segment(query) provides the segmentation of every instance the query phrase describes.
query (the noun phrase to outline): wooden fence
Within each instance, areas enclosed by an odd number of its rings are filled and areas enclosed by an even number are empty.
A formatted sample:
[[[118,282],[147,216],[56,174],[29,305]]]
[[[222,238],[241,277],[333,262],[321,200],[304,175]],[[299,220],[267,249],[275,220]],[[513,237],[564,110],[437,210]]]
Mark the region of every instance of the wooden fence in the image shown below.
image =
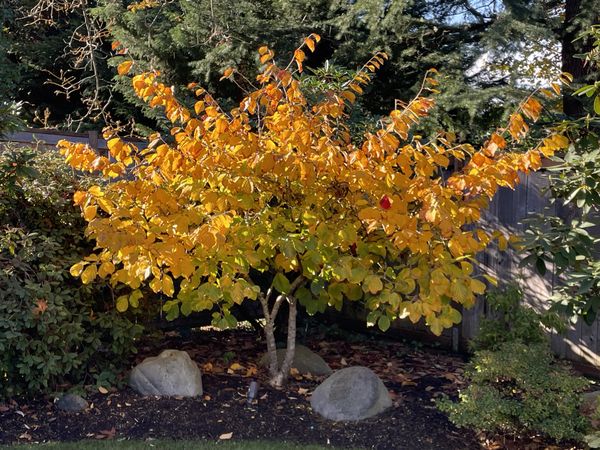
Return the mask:
[[[522,177],[522,183],[514,190],[502,189],[492,202],[486,216],[486,220],[490,226],[512,234],[524,231],[522,220],[531,214],[538,213],[572,219],[572,211],[559,203],[551,204],[546,193],[548,186],[548,176],[543,170]],[[547,308],[559,282],[553,267],[549,267],[545,276],[541,276],[530,268],[518,266],[523,256],[512,250],[501,253],[492,250],[483,254],[481,260],[482,268],[504,282],[511,281],[519,284],[524,293],[524,304],[538,310]],[[548,332],[552,348],[557,355],[581,365],[600,369],[600,319],[590,326],[581,320],[569,328],[563,336],[552,331]],[[480,301],[472,310],[465,312],[461,332],[463,338],[468,339],[476,335],[480,318],[487,314],[485,301]],[[591,229],[591,234],[599,235],[600,227]]]
[[[84,143],[101,153],[108,152],[107,141],[101,137],[97,131],[91,131],[84,133],[71,133],[54,130],[38,129],[26,129],[26,130],[9,134],[5,136],[0,136],[0,145],[9,143],[14,145],[31,146],[48,149],[52,148],[56,148],[57,143],[61,140],[68,140],[72,142]],[[144,148],[145,142],[125,139],[135,144],[140,148]]]
[[[501,189],[486,212],[484,218],[490,229],[499,229],[508,234],[518,233],[524,229],[521,221],[532,213],[542,213],[563,216],[568,212],[559,205],[551,204],[544,192],[548,184],[547,175],[542,171],[523,176],[521,184],[514,190]],[[513,251],[501,252],[491,249],[480,256],[481,269],[504,283],[511,282],[519,283],[524,292],[524,304],[536,309],[542,309],[547,307],[558,281],[551,267],[544,278],[529,268],[519,268],[520,255]],[[600,370],[600,319],[590,326],[581,321],[572,326],[564,335],[548,332],[552,348],[556,354],[585,368]],[[392,331],[400,334],[411,335],[427,340],[440,342],[444,346],[456,348],[464,345],[477,334],[480,319],[488,314],[486,303],[482,298],[473,309],[463,311],[463,322],[452,330],[448,330],[439,338],[435,338],[422,323],[414,325],[405,320],[395,322],[392,326]],[[61,139],[87,143],[98,151],[106,151],[106,141],[99,138],[95,131],[83,134],[67,133],[60,133],[50,130],[28,130],[21,133],[16,133],[0,139],[0,147],[3,142],[14,142],[25,145],[35,144],[47,147],[55,147],[56,143]],[[364,319],[366,313],[349,304],[343,307],[348,320]],[[600,235],[600,226],[592,232]]]

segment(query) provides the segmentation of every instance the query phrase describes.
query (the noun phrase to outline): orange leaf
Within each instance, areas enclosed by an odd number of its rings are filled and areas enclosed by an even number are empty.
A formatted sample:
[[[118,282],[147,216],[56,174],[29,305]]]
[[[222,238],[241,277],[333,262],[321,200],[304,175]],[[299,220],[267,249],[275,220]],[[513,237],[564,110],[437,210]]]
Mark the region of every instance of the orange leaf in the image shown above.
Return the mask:
[[[129,60],[124,62],[120,64],[119,65],[117,69],[119,75],[125,75],[129,73],[131,68],[133,64],[133,61]]]
[[[310,37],[306,39],[305,38],[305,43],[308,48],[313,52],[315,51],[315,43]]]

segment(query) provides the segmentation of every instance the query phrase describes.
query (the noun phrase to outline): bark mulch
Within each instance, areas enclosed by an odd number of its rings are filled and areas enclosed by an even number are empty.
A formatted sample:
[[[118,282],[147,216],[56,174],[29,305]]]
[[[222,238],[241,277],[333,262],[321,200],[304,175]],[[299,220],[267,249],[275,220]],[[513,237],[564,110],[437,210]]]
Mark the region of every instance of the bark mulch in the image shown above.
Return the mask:
[[[464,358],[435,348],[425,348],[405,342],[394,342],[364,337],[356,341],[311,339],[305,343],[323,357],[334,370],[353,365],[363,365],[372,369],[382,378],[394,400],[394,407],[378,417],[359,422],[334,423],[323,419],[310,410],[310,395],[321,379],[295,375],[285,390],[268,388],[266,371],[256,365],[265,348],[255,333],[238,330],[229,332],[206,331],[194,332],[185,339],[175,333],[142,345],[134,363],[168,348],[186,350],[203,370],[204,395],[199,398],[174,398],[140,397],[128,387],[106,390],[89,387],[86,397],[91,406],[82,413],[68,413],[56,410],[51,397],[28,402],[0,404],[0,444],[97,439],[176,439],[217,441],[221,439],[282,441],[350,448],[391,449],[542,449],[575,448],[571,446],[557,446],[539,437],[510,438],[502,436],[485,436],[453,426],[435,407],[434,400],[441,395],[455,396],[463,385]],[[249,405],[246,396],[249,383],[254,379],[260,382],[258,399]]]

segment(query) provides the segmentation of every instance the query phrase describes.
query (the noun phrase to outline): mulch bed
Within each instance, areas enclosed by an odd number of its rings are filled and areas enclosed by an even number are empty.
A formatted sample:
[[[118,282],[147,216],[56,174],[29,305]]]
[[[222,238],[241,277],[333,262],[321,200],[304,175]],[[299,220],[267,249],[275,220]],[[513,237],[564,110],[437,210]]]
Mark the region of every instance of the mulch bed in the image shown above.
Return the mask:
[[[334,370],[353,365],[363,365],[373,369],[383,380],[394,399],[394,407],[376,418],[350,423],[334,423],[323,419],[311,411],[309,399],[311,393],[321,380],[316,378],[295,376],[284,391],[268,387],[265,370],[256,366],[257,359],[264,351],[264,345],[253,332],[237,330],[233,332],[202,331],[194,333],[185,340],[174,332],[158,341],[142,345],[134,363],[168,348],[186,350],[203,369],[204,395],[200,398],[173,398],[141,397],[127,387],[100,392],[96,389],[86,397],[91,407],[80,413],[68,413],[56,410],[51,398],[25,403],[0,404],[0,444],[95,439],[190,439],[217,440],[230,437],[234,440],[270,440],[317,444],[348,448],[399,449],[510,449],[575,448],[571,446],[559,447],[538,437],[514,439],[501,436],[482,436],[468,430],[455,428],[435,407],[434,400],[441,395],[455,396],[463,384],[464,359],[439,349],[423,348],[407,343],[364,338],[355,342],[344,340],[311,340],[305,343],[321,355]],[[251,379],[256,379],[260,382],[259,399],[248,406],[246,394]]]

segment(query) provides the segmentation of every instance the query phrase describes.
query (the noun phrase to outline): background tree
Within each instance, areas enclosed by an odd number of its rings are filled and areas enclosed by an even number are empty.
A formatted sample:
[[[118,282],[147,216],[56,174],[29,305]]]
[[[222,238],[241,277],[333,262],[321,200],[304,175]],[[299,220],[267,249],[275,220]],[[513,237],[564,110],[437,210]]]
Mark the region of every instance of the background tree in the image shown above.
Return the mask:
[[[371,95],[364,99],[366,116],[386,113],[381,107],[397,98],[407,101],[418,91],[421,74],[433,66],[443,74],[447,88],[439,99],[440,107],[430,119],[432,131],[440,126],[458,133],[460,138],[482,139],[489,124],[497,124],[508,115],[529,87],[523,82],[541,76],[553,78],[560,65],[560,42],[569,43],[573,26],[563,27],[562,18],[567,2],[551,0],[481,2],[476,0],[389,2],[378,0],[263,1],[256,0],[234,3],[223,0],[162,0],[141,2],[109,0],[10,0],[6,9],[13,18],[6,20],[3,34],[12,42],[9,53],[22,74],[17,99],[32,103],[26,109],[30,118],[36,113],[43,118],[47,105],[55,106],[49,124],[64,124],[73,128],[113,121],[136,123],[153,126],[162,119],[156,111],[145,108],[146,119],[136,111],[142,107],[126,80],[118,78],[115,87],[107,63],[111,41],[116,38],[141,67],[161,70],[166,81],[180,87],[199,79],[219,100],[228,100],[228,105],[236,104],[244,94],[234,84],[217,82],[225,68],[234,64],[242,73],[253,74],[258,64],[252,50],[268,41],[278,53],[292,51],[303,36],[316,29],[323,37],[323,44],[306,61],[307,67],[322,67],[326,59],[333,65],[355,70],[377,50],[385,50],[391,59],[373,86]],[[594,0],[570,0],[569,18],[579,30],[593,12]],[[68,103],[51,94],[43,83],[49,79],[56,90],[72,93]],[[574,47],[563,46],[563,59],[581,50],[576,42]],[[80,30],[79,39],[71,39],[76,28]],[[48,71],[59,75],[62,68],[64,77],[49,76]],[[108,64],[120,63],[121,55]],[[33,20],[37,20],[35,27],[26,27]],[[524,68],[531,71],[520,77]],[[38,21],[40,17],[53,23]]]

